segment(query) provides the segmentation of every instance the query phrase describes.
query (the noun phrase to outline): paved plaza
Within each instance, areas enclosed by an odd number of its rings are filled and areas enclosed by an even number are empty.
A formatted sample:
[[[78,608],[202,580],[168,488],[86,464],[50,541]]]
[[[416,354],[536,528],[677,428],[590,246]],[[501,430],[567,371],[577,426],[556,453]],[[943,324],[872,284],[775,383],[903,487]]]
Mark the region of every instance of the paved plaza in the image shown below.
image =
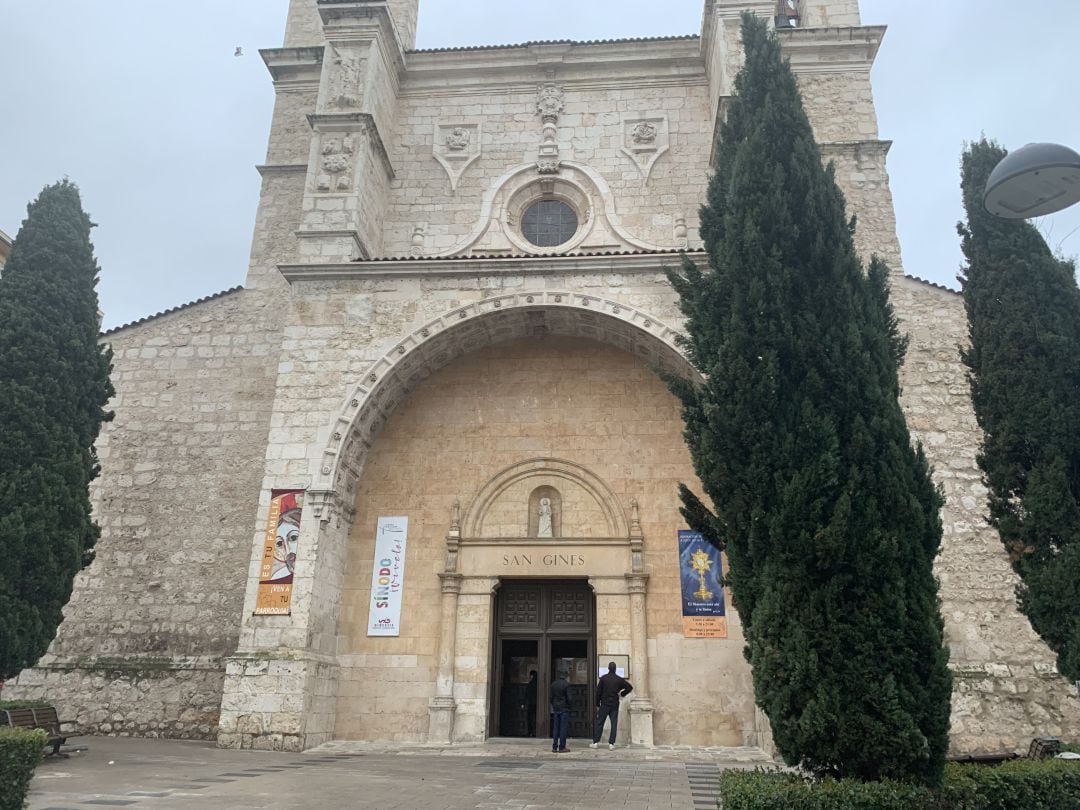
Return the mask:
[[[701,750],[590,750],[584,741],[572,741],[570,754],[553,755],[543,739],[525,744],[492,742],[477,746],[451,749],[335,744],[303,754],[219,750],[210,743],[94,737],[72,739],[88,748],[65,759],[48,758],[37,770],[30,797],[29,810],[89,810],[106,807],[202,810],[233,808],[378,808],[382,810],[461,810],[478,808],[558,808],[566,810],[715,810],[717,779],[722,768],[761,765],[761,755],[751,749]]]

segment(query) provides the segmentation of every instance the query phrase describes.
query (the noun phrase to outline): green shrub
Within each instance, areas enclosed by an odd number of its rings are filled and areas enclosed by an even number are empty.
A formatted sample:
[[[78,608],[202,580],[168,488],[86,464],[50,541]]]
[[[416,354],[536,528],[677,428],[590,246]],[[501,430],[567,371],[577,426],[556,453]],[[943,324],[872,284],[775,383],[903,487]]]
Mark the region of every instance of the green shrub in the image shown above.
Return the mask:
[[[947,766],[944,785],[941,794],[941,808],[964,810],[1080,810],[1080,763],[1052,759],[1039,761],[1017,760],[994,767],[951,764]]]
[[[5,710],[47,708],[53,705],[47,701],[35,700],[17,701],[0,701],[0,711]]]
[[[0,727],[0,810],[23,810],[26,803],[26,796],[35,768],[41,760],[47,740],[47,736],[44,731],[15,728]]]
[[[1080,764],[1058,760],[1019,760],[994,766],[948,764],[940,790],[891,781],[863,782],[852,780],[815,780],[781,772],[726,772],[721,776],[720,787],[724,810],[1080,810]]]
[[[721,776],[720,787],[724,810],[936,810],[933,792],[928,788],[890,781],[872,782],[861,782],[853,780],[815,780],[778,772],[747,772],[727,771]]]

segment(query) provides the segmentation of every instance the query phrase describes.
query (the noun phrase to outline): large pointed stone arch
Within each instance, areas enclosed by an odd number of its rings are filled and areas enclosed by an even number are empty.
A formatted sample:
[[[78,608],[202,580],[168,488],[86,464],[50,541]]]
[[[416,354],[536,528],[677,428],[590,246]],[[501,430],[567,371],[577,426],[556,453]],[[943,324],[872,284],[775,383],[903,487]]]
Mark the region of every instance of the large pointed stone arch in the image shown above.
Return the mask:
[[[676,330],[649,313],[624,303],[585,293],[556,290],[535,290],[495,296],[456,307],[405,336],[366,369],[361,380],[354,385],[330,428],[330,436],[320,456],[310,489],[316,511],[332,499],[348,510],[353,500],[366,457],[380,430],[400,402],[421,381],[460,356],[487,345],[519,337],[551,335],[579,337],[603,342],[635,355],[654,368],[696,380],[699,376],[679,349]]]

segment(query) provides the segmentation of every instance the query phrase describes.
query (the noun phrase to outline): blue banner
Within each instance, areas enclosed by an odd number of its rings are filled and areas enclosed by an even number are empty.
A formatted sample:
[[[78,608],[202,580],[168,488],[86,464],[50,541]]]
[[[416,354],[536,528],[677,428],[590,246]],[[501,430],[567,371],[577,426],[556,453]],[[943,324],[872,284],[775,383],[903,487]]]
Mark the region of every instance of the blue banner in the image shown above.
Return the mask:
[[[723,575],[721,553],[703,538],[699,532],[680,530],[678,534],[680,573],[684,637],[715,638],[727,638],[726,612],[722,579]]]

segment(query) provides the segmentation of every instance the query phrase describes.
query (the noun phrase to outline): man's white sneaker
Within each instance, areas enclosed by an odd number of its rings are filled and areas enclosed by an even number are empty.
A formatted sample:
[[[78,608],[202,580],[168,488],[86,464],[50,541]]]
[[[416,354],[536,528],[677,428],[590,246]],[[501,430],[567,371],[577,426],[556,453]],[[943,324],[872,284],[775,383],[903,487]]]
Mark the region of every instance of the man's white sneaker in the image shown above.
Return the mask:
[[[598,748],[598,743],[594,742],[589,744],[589,748],[595,749]]]
[[[609,744],[609,750],[615,750],[615,747],[617,747],[613,744]]]

